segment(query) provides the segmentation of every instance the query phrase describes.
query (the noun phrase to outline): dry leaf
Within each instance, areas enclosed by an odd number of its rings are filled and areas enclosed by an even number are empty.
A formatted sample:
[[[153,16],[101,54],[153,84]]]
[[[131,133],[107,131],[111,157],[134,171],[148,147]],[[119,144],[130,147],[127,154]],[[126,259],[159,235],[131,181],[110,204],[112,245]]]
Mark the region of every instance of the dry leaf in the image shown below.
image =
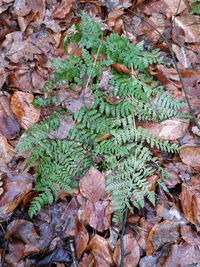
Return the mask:
[[[195,176],[197,177],[192,177],[188,183],[183,183],[182,186],[181,192],[179,197],[180,199],[183,212],[184,215],[191,223],[196,224],[197,227],[200,228],[200,186],[199,188],[200,182],[200,176]]]
[[[123,236],[124,244],[124,252],[126,256],[125,255],[124,262],[124,266],[129,267],[136,267],[138,264],[140,257],[140,249],[138,243],[132,234],[127,234]],[[118,241],[114,251],[113,258],[116,265],[119,266],[120,264],[121,259],[121,255],[120,242]]]
[[[15,117],[13,113],[7,96],[3,95],[1,95],[0,98],[0,133],[8,139],[12,139],[16,137],[20,130],[18,122],[15,119]]]
[[[80,191],[84,197],[85,197],[89,200],[94,203],[98,201],[102,198],[105,191],[105,176],[99,171],[93,167],[91,167],[84,177],[80,180],[79,187],[80,185]]]
[[[116,10],[111,10],[113,11],[109,12],[107,20],[107,23],[109,27],[114,27],[116,23],[116,20],[121,17],[124,13],[123,11],[119,9],[114,9]]]
[[[8,144],[7,139],[3,136],[0,133],[0,171],[7,166],[8,162],[10,161],[14,154],[14,151],[12,146]]]
[[[77,225],[78,231],[75,237],[74,242],[75,240],[75,245],[76,255],[79,260],[82,254],[85,250],[87,246],[89,239],[89,235],[85,227],[82,223],[78,221],[78,224]]]
[[[94,203],[88,200],[87,200],[85,208],[85,218],[88,224],[97,231],[100,232],[102,232],[106,230],[110,227],[111,223],[111,215],[109,214],[105,214],[107,213],[106,210],[108,207],[109,203],[106,201],[99,201]]]
[[[20,121],[21,125],[22,128],[26,129],[33,124],[38,122],[40,115],[40,109],[35,109],[31,103],[33,102],[34,98],[34,97],[32,94],[19,91],[16,91],[13,95],[11,99],[11,106],[14,113],[19,121]]]
[[[184,136],[188,128],[189,124],[189,120],[187,119],[169,119],[159,123],[153,123],[143,122],[138,124],[150,132],[149,133],[158,138],[164,140],[175,140],[180,138]]]
[[[4,221],[7,217],[9,217],[11,213],[20,203],[23,199],[26,194],[32,190],[32,183],[31,176],[27,174],[22,174],[24,175],[16,176],[12,177],[12,180],[6,182],[4,186],[4,191],[2,195],[0,195],[0,221]]]
[[[186,146],[181,147],[180,152],[180,157],[183,163],[184,163],[196,169],[196,170],[200,170],[200,147],[190,145],[186,145]]]
[[[125,65],[124,65],[117,63],[111,65],[114,69],[120,73],[122,73],[131,74],[132,73],[130,68],[129,70]]]
[[[52,16],[55,20],[55,18],[58,19],[64,19],[66,16],[71,10],[72,5],[73,1],[71,0],[65,0],[58,4],[54,11],[52,12]]]
[[[147,256],[149,256],[153,254],[155,252],[161,249],[164,245],[168,244],[172,244],[178,242],[179,238],[179,233],[177,224],[173,223],[175,222],[167,221],[165,221],[155,225],[151,230],[148,236],[147,245]]]
[[[20,240],[11,240],[13,241],[9,242],[8,248],[8,252],[5,258],[5,262],[11,266],[24,266],[23,261],[20,260],[22,260],[24,255],[23,255],[25,247],[24,243]]]
[[[90,250],[98,264],[97,266],[99,266],[108,267],[113,266],[112,253],[108,240],[107,240],[100,236],[96,234],[92,239],[89,244],[87,248],[89,250]]]
[[[69,131],[75,126],[75,123],[71,116],[66,117],[68,118],[59,118],[60,124],[60,125],[58,129],[54,131],[49,134],[48,133],[49,138],[55,138],[60,140],[65,139],[68,135]]]

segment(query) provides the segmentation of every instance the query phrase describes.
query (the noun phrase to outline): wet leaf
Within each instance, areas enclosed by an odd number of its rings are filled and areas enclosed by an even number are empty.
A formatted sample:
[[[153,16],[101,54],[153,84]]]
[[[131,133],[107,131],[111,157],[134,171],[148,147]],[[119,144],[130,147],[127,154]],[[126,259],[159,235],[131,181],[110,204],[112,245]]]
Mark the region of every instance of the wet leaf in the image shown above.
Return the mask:
[[[84,197],[85,197],[89,200],[94,203],[100,200],[103,196],[105,189],[105,176],[99,171],[93,167],[92,167],[80,181],[80,191]]]
[[[32,94],[19,91],[16,91],[13,95],[11,99],[11,105],[12,109],[18,120],[19,122],[20,120],[21,126],[22,128],[26,129],[33,124],[38,122],[40,115],[40,109],[35,109],[31,103],[33,102],[34,98],[34,97]]]
[[[7,166],[7,165],[11,159],[13,157],[14,153],[13,147],[9,144],[8,143],[6,138],[0,134],[0,171]]]
[[[123,237],[124,243],[124,252],[126,256],[125,255],[124,262],[124,266],[129,267],[136,267],[138,264],[140,257],[140,249],[136,240],[131,234],[127,234]],[[120,264],[121,259],[121,255],[120,242],[118,241],[114,251],[113,258],[116,265],[119,266]]]

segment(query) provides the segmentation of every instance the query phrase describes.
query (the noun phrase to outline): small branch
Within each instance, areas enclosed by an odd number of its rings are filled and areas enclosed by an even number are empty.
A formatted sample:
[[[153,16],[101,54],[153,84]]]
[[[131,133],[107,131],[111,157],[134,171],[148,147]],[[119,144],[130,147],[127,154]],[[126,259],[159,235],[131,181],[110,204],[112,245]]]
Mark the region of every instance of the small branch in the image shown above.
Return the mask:
[[[123,239],[125,231],[126,224],[128,211],[128,207],[126,206],[124,213],[124,217],[121,233],[120,238],[120,242],[121,258],[119,267],[123,267],[124,265],[125,252],[124,245],[124,241]]]

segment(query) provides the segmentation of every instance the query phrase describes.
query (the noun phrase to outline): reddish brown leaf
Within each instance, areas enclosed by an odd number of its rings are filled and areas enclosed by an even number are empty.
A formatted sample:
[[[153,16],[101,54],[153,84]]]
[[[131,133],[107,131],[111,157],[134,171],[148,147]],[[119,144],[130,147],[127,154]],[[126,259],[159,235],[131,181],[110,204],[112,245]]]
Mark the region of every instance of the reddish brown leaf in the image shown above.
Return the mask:
[[[90,242],[87,248],[89,250],[90,250],[98,264],[97,266],[101,266],[108,267],[113,266],[112,253],[108,240],[107,240],[100,236],[96,234]]]
[[[14,151],[12,146],[8,144],[8,143],[5,137],[0,134],[0,171],[7,166],[8,162],[10,161],[14,154]]]
[[[113,27],[115,26],[116,22],[117,19],[121,17],[124,13],[123,10],[118,9],[114,9],[116,10],[111,10],[113,11],[109,12],[108,16],[107,21],[108,26]]]
[[[175,140],[179,138],[183,137],[183,136],[188,128],[189,124],[189,120],[187,119],[169,119],[159,123],[153,123],[143,122],[138,124],[149,131],[148,132],[152,134],[154,136],[164,140]]]
[[[20,121],[21,125],[22,128],[26,129],[31,125],[38,122],[40,115],[40,109],[35,109],[31,103],[33,102],[34,98],[34,97],[32,94],[19,91],[16,91],[13,95],[11,99],[11,106],[14,113],[19,121]]]
[[[105,189],[105,177],[103,174],[93,167],[92,167],[80,181],[79,185],[80,187],[80,191],[84,197],[85,197],[93,203],[99,201],[103,196]]]
[[[72,5],[73,1],[71,0],[65,0],[67,1],[62,1],[62,3],[59,3],[55,9],[52,14],[52,16],[55,20],[55,18],[58,19],[64,19],[66,16],[71,10]]]
[[[129,69],[124,65],[117,63],[111,65],[114,69],[120,73],[132,74],[131,73],[131,69]]]
[[[11,177],[13,180],[6,182],[4,186],[4,192],[0,197],[0,218],[1,220],[5,220],[10,214],[19,204],[27,193],[31,191],[32,187],[32,182],[30,178],[30,175],[24,174],[25,175]]]
[[[200,197],[199,199],[200,194],[200,190],[199,186],[200,182],[200,176],[195,176],[197,177],[192,177],[188,183],[183,183],[180,195],[180,199],[182,208],[184,215],[191,223],[196,224],[199,230],[200,224]]]
[[[82,223],[80,222],[78,222],[77,227],[77,231],[78,229],[77,235],[75,237],[75,241],[76,255],[79,260],[82,254],[85,250],[87,246],[89,239],[89,235],[86,229]]]
[[[6,263],[10,265],[8,266],[24,266],[23,262],[19,262],[23,259],[23,254],[25,246],[23,242],[20,240],[14,240],[10,242],[9,241],[8,249],[8,253],[5,258]]]
[[[8,139],[11,139],[15,138],[16,134],[18,134],[18,133],[20,129],[18,123],[15,119],[14,113],[13,113],[7,96],[1,95],[0,98],[0,133]]]
[[[165,221],[155,225],[151,230],[148,236],[147,247],[147,255],[149,256],[160,249],[166,244],[170,244],[175,243],[179,240],[179,236],[178,227],[174,222],[169,221]]]
[[[127,234],[123,237],[124,241],[124,250],[126,257],[125,255],[124,262],[124,266],[129,267],[136,267],[138,264],[140,257],[140,249],[136,240],[133,236],[132,234]],[[121,259],[121,255],[120,242],[118,241],[114,251],[113,258],[116,265],[119,266],[120,264]]]
[[[159,178],[157,175],[153,175],[149,177],[148,176],[147,181],[150,183],[151,187],[150,186],[149,191],[155,191],[156,189],[156,183]]]
[[[110,214],[106,214],[106,210],[109,204],[111,204],[106,201],[102,201],[104,202],[99,201],[94,203],[88,200],[87,199],[85,210],[85,218],[89,225],[95,229],[96,231],[101,232],[109,228],[109,227],[111,223],[111,216]]]
[[[183,162],[188,165],[196,169],[196,170],[200,170],[200,147],[188,145],[181,147],[180,152],[180,157]]]

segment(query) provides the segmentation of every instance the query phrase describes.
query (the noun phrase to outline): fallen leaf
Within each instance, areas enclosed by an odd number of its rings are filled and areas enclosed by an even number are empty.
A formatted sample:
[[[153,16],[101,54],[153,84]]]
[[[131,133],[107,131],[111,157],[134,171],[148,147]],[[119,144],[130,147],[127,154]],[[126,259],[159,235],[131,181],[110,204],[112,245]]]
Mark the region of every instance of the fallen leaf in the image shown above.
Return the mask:
[[[198,233],[193,230],[192,229],[190,225],[182,225],[181,228],[181,233],[182,239],[183,239],[189,244],[194,246],[195,245],[200,247],[200,238],[198,234]]]
[[[131,0],[98,0],[98,1],[102,6],[106,6],[108,8],[108,12],[109,11],[116,9],[124,8],[128,8],[132,6]]]
[[[65,139],[68,135],[69,131],[75,126],[75,123],[71,116],[66,117],[68,118],[59,118],[60,124],[59,128],[56,130],[52,132],[48,135],[50,139],[51,138],[55,138],[60,140]]]
[[[100,236],[96,234],[92,239],[89,244],[87,248],[89,250],[91,250],[91,252],[98,264],[97,266],[99,266],[108,267],[113,266],[112,253],[108,240],[107,240]]]
[[[151,256],[154,252],[156,252],[161,249],[164,245],[168,244],[172,244],[178,242],[179,238],[179,233],[177,224],[173,223],[175,222],[168,221],[164,221],[154,226],[149,233],[147,243],[147,252],[146,250],[147,256]]]
[[[71,0],[68,0],[64,1],[60,2],[62,3],[58,3],[56,7],[52,13],[52,16],[55,20],[55,18],[58,19],[64,19],[66,16],[71,10],[72,5],[73,1]]]
[[[8,143],[6,138],[0,134],[0,171],[2,171],[2,169],[6,167],[9,162],[12,158],[14,154],[14,150],[12,146],[9,144]]]
[[[186,183],[182,183],[181,192],[179,196],[181,203],[182,208],[184,216],[192,223],[195,224],[198,229],[200,229],[200,190],[199,186],[200,182],[200,176],[194,176],[196,177],[192,177],[189,182]]]
[[[190,166],[199,171],[200,169],[200,147],[193,145],[195,146],[190,145],[186,145],[182,147],[181,146],[180,153],[180,157],[183,163],[184,163]]]
[[[9,217],[13,211],[20,203],[25,195],[32,190],[32,183],[31,176],[27,174],[22,174],[19,176],[14,176],[8,181],[4,184],[4,191],[2,195],[0,195],[0,221],[3,221]]]
[[[24,266],[23,261],[20,260],[22,260],[24,255],[23,255],[25,247],[24,243],[20,240],[12,240],[8,245],[8,252],[5,258],[5,262],[11,266]]]
[[[109,12],[108,16],[107,21],[108,26],[113,27],[115,26],[116,22],[117,19],[121,17],[124,13],[125,12],[119,9],[114,9],[116,10],[111,10],[113,11]]]
[[[17,122],[13,112],[12,111],[8,98],[6,95],[0,95],[0,133],[8,139],[12,139],[16,137],[20,130],[18,122]]]
[[[34,98],[34,97],[32,94],[19,91],[15,91],[11,99],[11,107],[18,120],[20,121],[21,125],[22,128],[25,129],[29,128],[29,126],[38,122],[40,115],[40,109],[35,109],[31,103],[33,102]]]
[[[117,63],[111,65],[114,69],[120,73],[132,74],[130,73],[132,73],[131,69],[129,69],[124,65]]]
[[[184,33],[184,41],[188,43],[196,43],[200,42],[200,29],[199,18],[198,16],[192,15],[187,12],[187,13],[179,15],[181,16],[176,16],[174,19],[174,23],[180,27],[183,31]]]
[[[74,242],[75,240],[75,245],[76,255],[79,260],[82,254],[85,250],[87,246],[89,239],[89,235],[84,225],[80,222],[78,222],[77,225],[77,229],[78,231],[76,236],[75,237]]]
[[[138,264],[140,257],[140,249],[138,244],[136,240],[133,236],[132,234],[127,234],[123,236],[124,244],[124,254],[126,255],[124,259],[124,266],[129,267],[136,267]],[[121,259],[121,255],[120,242],[118,241],[114,251],[113,258],[114,261],[117,266],[121,265],[120,264]]]
[[[152,123],[144,122],[138,124],[150,132],[149,133],[158,138],[164,140],[175,140],[180,138],[184,136],[189,126],[189,119],[167,119],[169,120],[165,120],[160,123]]]
[[[110,214],[106,214],[106,210],[109,204],[111,204],[106,201],[99,201],[94,203],[88,200],[87,200],[85,208],[85,218],[88,224],[94,229],[99,232],[102,232],[106,230],[110,227],[111,223],[111,216]]]
[[[89,200],[94,203],[100,200],[103,195],[105,191],[105,176],[99,171],[93,167],[91,167],[84,177],[80,180],[79,187],[80,185],[80,191],[84,197],[85,197]]]

